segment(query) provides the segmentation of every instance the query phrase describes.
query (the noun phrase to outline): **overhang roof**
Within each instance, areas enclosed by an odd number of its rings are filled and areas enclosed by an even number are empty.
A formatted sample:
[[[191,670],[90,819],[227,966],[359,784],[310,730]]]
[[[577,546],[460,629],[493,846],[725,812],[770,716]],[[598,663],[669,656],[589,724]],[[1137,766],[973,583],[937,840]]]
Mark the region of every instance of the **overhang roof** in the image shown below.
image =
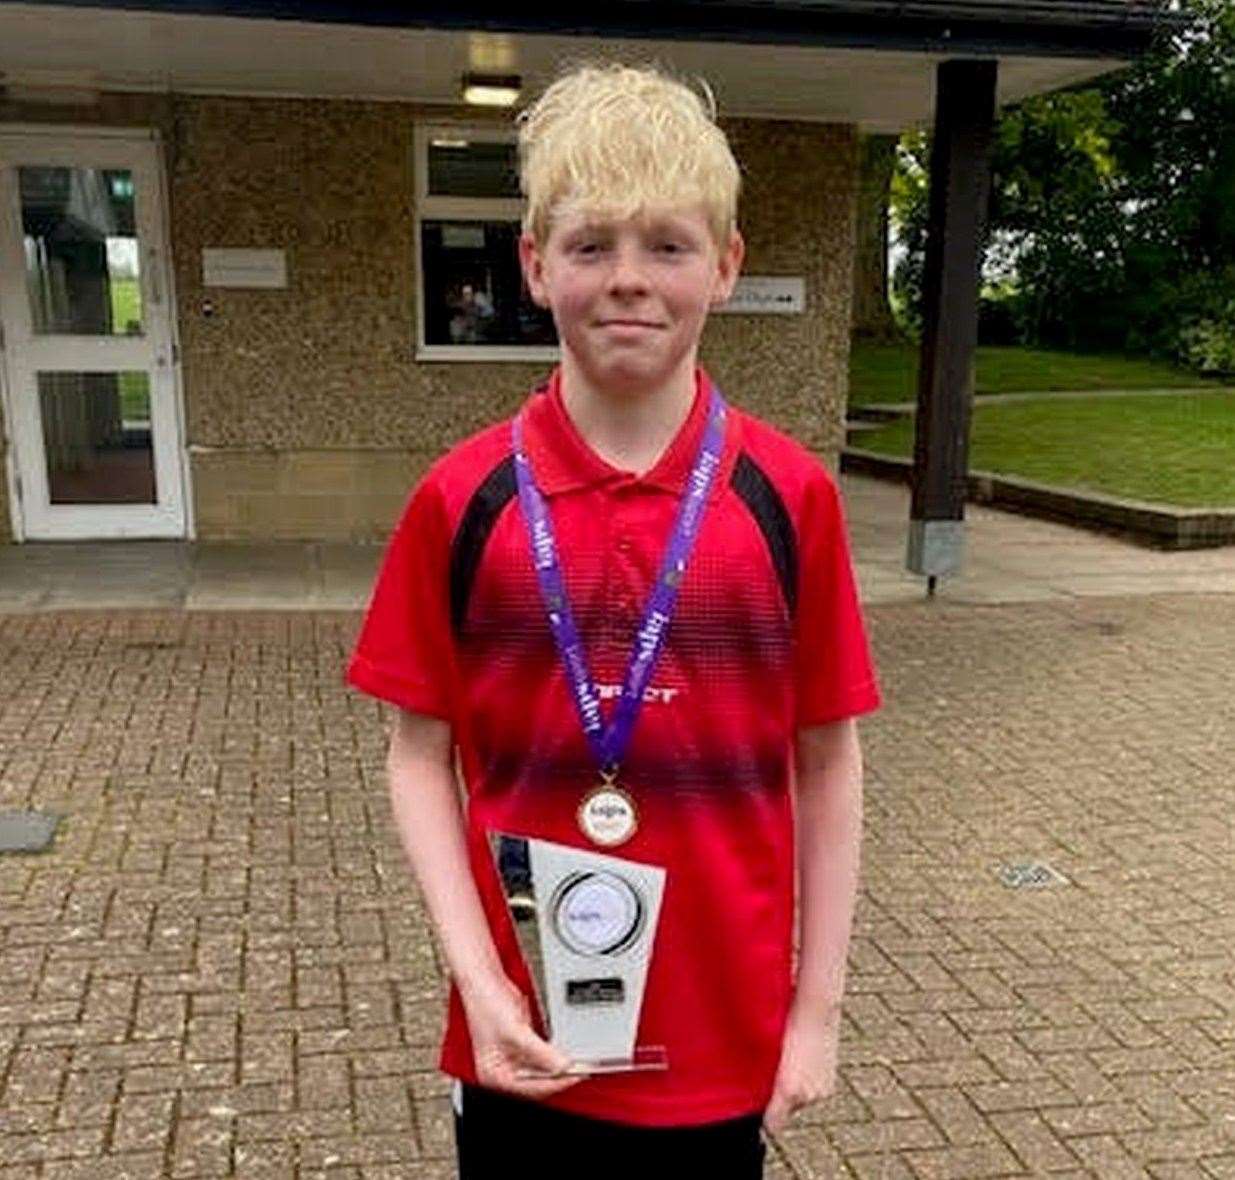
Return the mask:
[[[593,55],[659,60],[711,80],[725,113],[855,123],[867,130],[897,131],[932,117],[935,65],[951,57],[998,58],[1000,103],[1090,79],[1122,65],[1180,22],[1157,0],[920,0],[608,0],[588,6],[402,3],[397,0],[117,0],[55,0],[41,4],[0,2],[0,67],[10,79],[87,78],[103,89],[376,98],[456,105],[461,74],[470,68],[519,73],[530,90],[550,80],[563,60]]]

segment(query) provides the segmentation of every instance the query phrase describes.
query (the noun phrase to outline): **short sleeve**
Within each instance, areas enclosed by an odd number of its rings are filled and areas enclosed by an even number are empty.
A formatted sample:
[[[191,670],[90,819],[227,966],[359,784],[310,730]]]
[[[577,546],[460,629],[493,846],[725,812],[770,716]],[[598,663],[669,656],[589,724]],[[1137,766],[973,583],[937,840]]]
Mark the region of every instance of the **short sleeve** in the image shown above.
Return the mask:
[[[806,489],[799,531],[799,590],[795,640],[796,724],[798,728],[840,720],[877,709],[882,701],[857,592],[844,516],[835,482],[821,467]]]
[[[450,720],[454,659],[449,607],[449,527],[439,490],[430,482],[422,482],[410,496],[386,549],[345,677],[346,682],[365,693],[386,700],[408,711]]]

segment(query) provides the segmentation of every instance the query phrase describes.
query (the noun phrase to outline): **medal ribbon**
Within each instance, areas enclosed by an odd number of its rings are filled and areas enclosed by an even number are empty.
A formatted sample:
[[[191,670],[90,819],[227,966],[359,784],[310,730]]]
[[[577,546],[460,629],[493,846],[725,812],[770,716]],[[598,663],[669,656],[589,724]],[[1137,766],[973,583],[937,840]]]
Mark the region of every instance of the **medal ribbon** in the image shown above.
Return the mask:
[[[613,775],[625,754],[673,613],[679,588],[696,541],[712,482],[722,458],[727,405],[715,386],[710,386],[707,426],[697,452],[661,562],[660,569],[637,630],[621,692],[609,726],[604,725],[600,701],[568,599],[548,507],[536,483],[523,443],[523,413],[512,420],[514,465],[520,505],[528,531],[532,559],[551,630],[585,734],[604,777]]]

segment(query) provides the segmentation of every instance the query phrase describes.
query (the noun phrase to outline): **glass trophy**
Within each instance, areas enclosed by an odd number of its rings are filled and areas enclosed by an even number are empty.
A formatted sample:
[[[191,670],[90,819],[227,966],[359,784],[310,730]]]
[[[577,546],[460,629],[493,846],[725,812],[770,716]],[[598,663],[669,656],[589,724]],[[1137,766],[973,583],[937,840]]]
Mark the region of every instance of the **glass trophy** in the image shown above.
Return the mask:
[[[490,844],[519,942],[552,1043],[573,1061],[572,1072],[588,1074],[667,1069],[665,1047],[636,1044],[639,1017],[661,904],[666,873],[665,869],[575,847],[501,833],[490,833]]]

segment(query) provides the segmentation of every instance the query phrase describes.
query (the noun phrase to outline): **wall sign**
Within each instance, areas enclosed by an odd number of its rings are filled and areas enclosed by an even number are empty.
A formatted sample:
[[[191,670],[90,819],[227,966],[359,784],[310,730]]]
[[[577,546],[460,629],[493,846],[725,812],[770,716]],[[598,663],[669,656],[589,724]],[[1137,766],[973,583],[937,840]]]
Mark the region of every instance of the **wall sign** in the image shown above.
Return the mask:
[[[781,314],[792,315],[803,314],[805,307],[805,277],[744,276],[738,279],[734,292],[730,300],[714,309],[718,313],[744,314]]]
[[[204,286],[215,287],[282,289],[287,287],[286,250],[280,249],[203,248],[202,253],[202,280]]]

